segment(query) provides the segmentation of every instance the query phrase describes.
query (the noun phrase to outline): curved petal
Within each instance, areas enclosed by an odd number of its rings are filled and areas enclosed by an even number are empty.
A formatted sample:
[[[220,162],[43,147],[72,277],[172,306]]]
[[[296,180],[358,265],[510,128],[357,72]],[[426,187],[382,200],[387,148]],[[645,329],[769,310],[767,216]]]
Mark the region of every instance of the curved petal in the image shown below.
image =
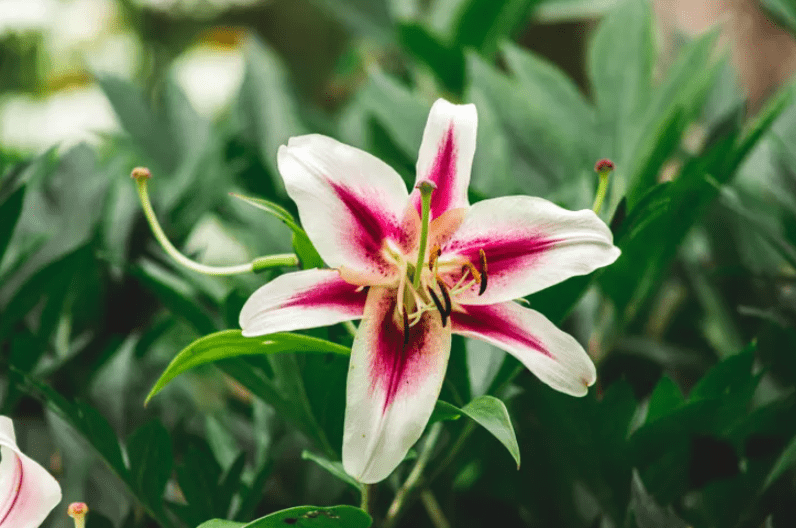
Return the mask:
[[[392,168],[370,154],[322,135],[307,135],[289,139],[288,145],[280,147],[278,154],[278,166],[288,193],[297,205],[302,225],[324,261],[332,268],[345,266],[360,274],[370,274],[376,277],[391,276],[395,271],[382,255],[383,244],[387,238],[400,247],[412,247],[417,236],[410,221],[408,228],[403,221],[408,195],[404,182]]]
[[[468,206],[467,190],[469,183],[476,142],[477,122],[477,113],[474,104],[455,105],[439,98],[431,108],[424,132],[416,166],[416,183],[422,180],[429,180],[437,184],[431,198],[431,219],[438,217],[448,210]],[[415,190],[411,196],[418,213],[422,212],[419,191]]]
[[[462,259],[471,261],[478,270],[482,270],[478,251],[483,249],[488,269],[486,290],[480,295],[477,283],[455,299],[462,304],[489,304],[507,301],[525,296],[577,275],[584,275],[614,262],[621,253],[613,244],[613,238],[608,226],[590,210],[569,211],[541,198],[522,196],[510,196],[481,201],[472,206],[462,224],[442,251],[441,264],[449,260],[455,264]],[[454,266],[450,279],[456,282],[461,275],[460,266]]]
[[[410,328],[405,339],[403,324],[394,321],[395,291],[382,288],[372,288],[369,294],[364,316],[353,344],[347,383],[347,398],[342,457],[345,470],[361,482],[374,483],[385,479],[405,457],[409,449],[420,437],[433,410],[442,385],[451,347],[450,326],[443,328],[437,312],[426,312],[419,322]]]
[[[330,325],[362,317],[368,290],[345,282],[336,270],[320,269],[312,269],[284,274],[262,286],[251,295],[242,308],[239,319],[243,335],[247,337]]]
[[[0,477],[0,528],[38,528],[49,513],[61,500],[62,496],[59,484],[44,468],[21,452],[17,446],[12,421],[8,417],[0,416]]]
[[[450,317],[454,333],[483,340],[496,346],[513,355],[541,380],[556,390],[575,396],[584,396],[596,379],[596,369],[591,359],[578,342],[570,335],[560,330],[539,312],[521,306],[513,301],[489,306],[465,306],[463,312],[453,312]]]

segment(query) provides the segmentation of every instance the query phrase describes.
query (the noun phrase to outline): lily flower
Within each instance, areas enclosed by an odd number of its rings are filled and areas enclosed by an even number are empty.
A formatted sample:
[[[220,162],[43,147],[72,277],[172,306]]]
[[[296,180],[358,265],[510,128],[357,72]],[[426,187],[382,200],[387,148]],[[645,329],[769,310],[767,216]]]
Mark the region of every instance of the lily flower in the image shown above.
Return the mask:
[[[61,500],[61,489],[58,483],[44,468],[21,452],[17,445],[12,421],[8,417],[0,416],[0,487],[0,528],[38,528],[49,513]]]
[[[284,274],[258,289],[244,305],[239,320],[245,337],[333,324],[362,318],[352,346],[348,376],[342,458],[345,470],[364,484],[378,482],[389,475],[423,433],[440,392],[449,358],[452,333],[483,340],[508,351],[551,388],[582,397],[596,378],[595,366],[580,344],[538,312],[518,304],[515,300],[576,275],[587,274],[616,260],[620,253],[607,226],[590,210],[571,212],[541,198],[522,196],[501,197],[469,204],[467,193],[476,141],[477,115],[474,105],[454,105],[441,99],[433,105],[424,131],[416,168],[416,187],[410,195],[396,171],[370,154],[321,135],[296,136],[278,150],[278,166],[289,195],[296,203],[302,224],[321,257],[332,269],[314,269]]]

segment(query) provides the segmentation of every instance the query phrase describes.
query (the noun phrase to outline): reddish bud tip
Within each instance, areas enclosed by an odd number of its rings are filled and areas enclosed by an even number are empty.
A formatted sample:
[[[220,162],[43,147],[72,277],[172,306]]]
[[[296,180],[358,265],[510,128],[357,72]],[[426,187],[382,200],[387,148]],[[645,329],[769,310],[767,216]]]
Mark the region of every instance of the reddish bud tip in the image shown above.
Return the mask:
[[[85,516],[89,510],[87,504],[82,502],[75,502],[70,504],[67,510],[67,514],[72,518],[81,517]]]
[[[615,167],[614,163],[610,159],[605,158],[600,160],[596,163],[594,168],[595,172],[599,173],[613,171]]]
[[[136,180],[145,179],[150,179],[152,175],[149,169],[145,167],[135,167],[131,173],[131,177]]]

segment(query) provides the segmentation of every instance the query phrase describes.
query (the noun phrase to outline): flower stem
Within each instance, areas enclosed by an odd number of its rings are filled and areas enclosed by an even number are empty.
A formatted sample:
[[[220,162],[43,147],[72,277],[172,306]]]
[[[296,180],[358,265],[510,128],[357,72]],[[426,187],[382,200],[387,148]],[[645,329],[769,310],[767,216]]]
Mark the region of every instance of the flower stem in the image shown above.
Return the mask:
[[[375,484],[363,484],[361,490],[361,500],[360,509],[371,515],[371,508],[372,492],[375,487]]]
[[[423,267],[427,245],[428,237],[431,195],[436,186],[433,182],[425,180],[418,183],[416,187],[420,190],[422,209],[420,242],[418,252],[417,262],[415,267],[413,281],[413,286],[416,291],[419,288]]]
[[[614,168],[614,164],[610,160],[604,159],[597,162],[595,169],[599,176],[599,181],[598,188],[593,205],[592,210],[597,214],[599,214],[607,192],[609,177]]]
[[[296,266],[298,262],[297,255],[290,253],[259,257],[248,263],[239,265],[218,267],[205,265],[194,261],[182,254],[168,239],[157,219],[148,194],[147,182],[149,178],[149,172],[144,169],[135,169],[132,176],[136,181],[137,190],[144,214],[156,239],[167,254],[180,264],[196,272],[213,276],[227,276],[259,271],[271,268],[285,266]]]
[[[408,496],[414,492],[416,488],[420,485],[424,469],[430,459],[442,429],[442,424],[439,421],[431,426],[422,450],[415,465],[406,480],[396,494],[395,498],[389,508],[382,528],[393,528],[398,521]]]

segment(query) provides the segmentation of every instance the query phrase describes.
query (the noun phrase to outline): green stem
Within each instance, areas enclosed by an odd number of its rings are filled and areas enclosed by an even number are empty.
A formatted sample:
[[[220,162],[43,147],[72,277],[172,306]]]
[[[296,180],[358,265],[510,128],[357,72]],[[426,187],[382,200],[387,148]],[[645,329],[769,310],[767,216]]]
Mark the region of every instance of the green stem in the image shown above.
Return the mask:
[[[170,257],[183,266],[199,273],[214,276],[226,276],[259,271],[270,268],[286,266],[296,266],[298,262],[297,255],[290,253],[259,257],[249,263],[239,265],[218,267],[205,265],[194,261],[182,254],[168,239],[157,219],[148,194],[147,177],[136,177],[136,187],[145,217],[156,239]]]
[[[406,480],[396,494],[395,498],[389,508],[384,523],[383,528],[393,528],[398,521],[407,499],[415,490],[420,484],[424,470],[433,453],[434,448],[439,438],[442,428],[442,424],[439,421],[431,426],[422,450],[412,470]]]
[[[361,490],[361,501],[360,508],[367,513],[371,514],[370,502],[372,494],[371,492],[373,487],[376,485],[372,484],[363,484]]]
[[[435,528],[451,528],[451,525],[445,516],[434,494],[430,489],[427,488],[421,491],[420,496],[421,501]]]
[[[598,215],[600,211],[606,196],[608,186],[610,171],[606,170],[599,173],[599,183],[598,188],[593,205],[592,210]]]
[[[414,271],[413,286],[415,290],[419,288],[427,245],[429,224],[430,206],[431,195],[435,187],[433,183],[429,181],[422,181],[417,186],[421,194],[422,209],[420,241],[416,266]]]

